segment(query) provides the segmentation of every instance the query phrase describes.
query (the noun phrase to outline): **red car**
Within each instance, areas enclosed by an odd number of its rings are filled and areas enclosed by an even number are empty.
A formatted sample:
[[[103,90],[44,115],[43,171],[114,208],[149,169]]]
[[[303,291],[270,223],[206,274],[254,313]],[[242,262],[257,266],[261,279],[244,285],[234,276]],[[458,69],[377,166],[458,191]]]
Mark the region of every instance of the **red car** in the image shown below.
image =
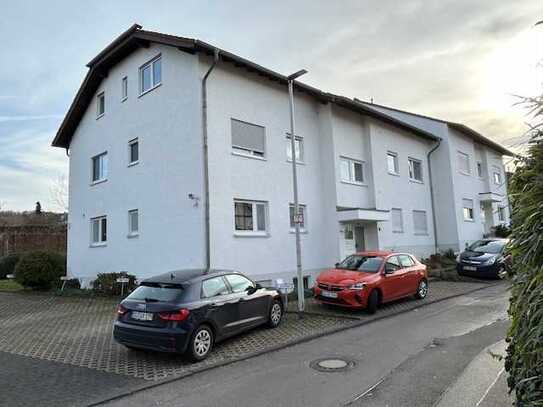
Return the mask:
[[[411,254],[382,251],[368,251],[354,254],[349,256],[334,268],[321,273],[317,279],[314,289],[316,299],[323,303],[352,308],[366,308],[369,313],[374,313],[380,304],[413,295],[420,299],[425,298],[428,292],[428,283],[426,266],[420,262]]]

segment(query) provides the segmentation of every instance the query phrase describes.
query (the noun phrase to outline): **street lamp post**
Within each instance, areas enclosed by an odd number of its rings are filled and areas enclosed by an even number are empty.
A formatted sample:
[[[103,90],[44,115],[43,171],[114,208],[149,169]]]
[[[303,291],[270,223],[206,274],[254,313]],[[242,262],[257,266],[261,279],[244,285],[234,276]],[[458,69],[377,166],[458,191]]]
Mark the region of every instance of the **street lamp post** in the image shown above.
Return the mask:
[[[306,73],[306,70],[300,70],[287,77],[288,82],[290,113],[290,128],[291,150],[291,156],[293,179],[294,216],[296,251],[297,275],[298,316],[302,319],[304,308],[304,293],[302,267],[300,233],[300,224],[302,216],[299,211],[299,209],[297,175],[297,165],[296,160],[295,137],[294,99],[293,90],[293,84],[294,80]]]

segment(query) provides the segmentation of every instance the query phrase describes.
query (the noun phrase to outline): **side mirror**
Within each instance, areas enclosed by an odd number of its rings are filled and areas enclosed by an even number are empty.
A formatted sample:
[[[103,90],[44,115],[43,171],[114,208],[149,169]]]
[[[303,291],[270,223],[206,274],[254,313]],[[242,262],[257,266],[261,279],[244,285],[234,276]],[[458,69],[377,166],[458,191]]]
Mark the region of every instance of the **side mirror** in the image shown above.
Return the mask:
[[[393,271],[397,271],[396,270],[392,265],[386,264],[385,263],[385,268],[384,270],[385,274],[391,274],[395,272]]]
[[[245,291],[250,295],[254,293],[260,288],[261,288],[258,283],[254,286],[248,286]]]
[[[336,262],[335,265],[336,269],[340,264],[339,262]]]
[[[262,288],[262,287],[259,283],[255,283],[255,289],[257,290]]]

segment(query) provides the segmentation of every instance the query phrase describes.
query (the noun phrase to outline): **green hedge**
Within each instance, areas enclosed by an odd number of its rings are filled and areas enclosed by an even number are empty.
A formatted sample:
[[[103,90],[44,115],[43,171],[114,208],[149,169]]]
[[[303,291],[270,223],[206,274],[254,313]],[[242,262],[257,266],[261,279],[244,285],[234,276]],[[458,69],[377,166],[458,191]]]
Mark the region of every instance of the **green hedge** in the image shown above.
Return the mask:
[[[6,279],[7,275],[14,274],[14,271],[17,264],[20,258],[21,257],[17,254],[10,254],[8,255],[0,258],[0,280],[2,279]]]
[[[125,295],[132,291],[137,287],[136,282],[136,276],[124,273],[99,273],[96,278],[93,282],[93,290],[99,293],[107,295],[114,295],[118,296],[121,295],[121,284],[116,282],[117,279],[121,277],[125,277],[129,278],[129,282],[124,284],[124,293]]]
[[[60,254],[42,251],[35,251],[23,255],[15,267],[15,280],[24,287],[40,290],[47,290],[61,285],[60,277],[66,275],[66,257]]]
[[[505,367],[509,374],[508,383],[511,390],[515,393],[518,405],[525,407],[543,406],[543,132],[541,128],[533,130],[534,135],[527,156],[522,159],[518,159],[517,168],[511,179],[509,191],[512,208],[512,231],[510,236],[512,241],[508,250],[512,255],[512,267],[510,274],[512,285],[509,312],[512,322],[508,335],[508,346]],[[543,119],[543,98],[532,100],[532,104],[539,107],[539,115]]]

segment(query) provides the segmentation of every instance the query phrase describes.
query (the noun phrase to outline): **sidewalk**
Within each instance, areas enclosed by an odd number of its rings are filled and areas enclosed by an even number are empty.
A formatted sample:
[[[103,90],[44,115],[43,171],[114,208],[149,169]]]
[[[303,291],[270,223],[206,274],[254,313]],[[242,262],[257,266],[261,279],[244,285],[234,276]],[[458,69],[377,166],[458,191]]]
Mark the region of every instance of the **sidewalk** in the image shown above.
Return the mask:
[[[436,407],[509,407],[513,405],[513,399],[508,393],[508,389],[506,381],[506,373],[503,366],[503,360],[499,360],[491,355],[505,355],[506,343],[502,340],[488,347],[484,350],[471,362],[453,385],[447,389],[435,406]]]

